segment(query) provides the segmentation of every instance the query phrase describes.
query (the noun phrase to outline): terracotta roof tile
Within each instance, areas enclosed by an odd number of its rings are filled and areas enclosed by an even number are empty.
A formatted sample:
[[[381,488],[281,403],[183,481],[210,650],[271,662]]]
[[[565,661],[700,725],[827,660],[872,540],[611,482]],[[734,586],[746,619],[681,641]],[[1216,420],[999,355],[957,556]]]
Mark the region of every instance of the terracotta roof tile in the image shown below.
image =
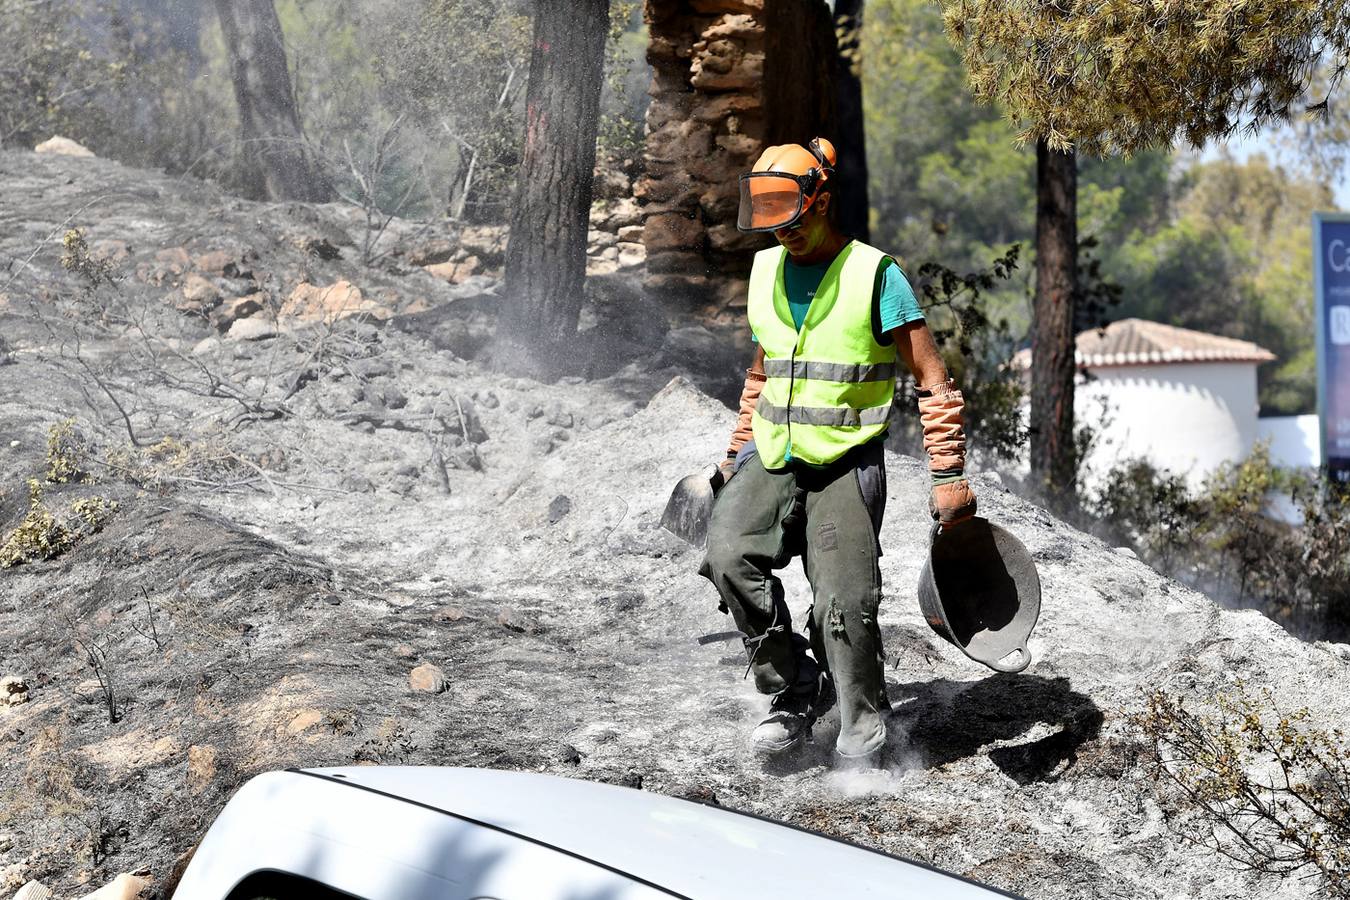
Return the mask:
[[[1095,368],[1176,363],[1231,362],[1267,362],[1275,359],[1274,354],[1254,343],[1139,319],[1126,319],[1111,323],[1103,329],[1094,329],[1080,333],[1076,339],[1075,364]],[[1030,364],[1030,351],[1025,350],[1018,353],[1014,362],[1023,368]]]

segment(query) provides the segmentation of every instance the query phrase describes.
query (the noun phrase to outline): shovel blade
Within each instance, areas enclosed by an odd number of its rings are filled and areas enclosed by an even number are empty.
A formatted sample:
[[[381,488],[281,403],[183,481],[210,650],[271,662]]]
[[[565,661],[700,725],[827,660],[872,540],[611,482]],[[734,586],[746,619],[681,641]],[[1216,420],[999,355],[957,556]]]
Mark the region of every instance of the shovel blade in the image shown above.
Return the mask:
[[[684,477],[677,484],[672,492],[661,519],[662,526],[675,535],[693,546],[700,548],[705,546],[709,519],[711,515],[715,494],[710,472],[702,471]]]

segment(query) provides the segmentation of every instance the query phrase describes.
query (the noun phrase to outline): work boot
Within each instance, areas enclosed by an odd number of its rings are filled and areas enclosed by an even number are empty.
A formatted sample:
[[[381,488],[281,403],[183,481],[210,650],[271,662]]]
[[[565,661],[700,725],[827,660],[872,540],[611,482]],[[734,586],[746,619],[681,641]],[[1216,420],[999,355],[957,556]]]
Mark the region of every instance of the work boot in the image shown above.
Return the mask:
[[[786,689],[773,696],[768,714],[753,730],[750,740],[752,748],[757,754],[766,755],[778,754],[797,746],[810,737],[812,725],[828,707],[833,698],[833,691],[827,675],[822,675],[816,662],[810,656],[801,656],[798,661],[796,681]]]

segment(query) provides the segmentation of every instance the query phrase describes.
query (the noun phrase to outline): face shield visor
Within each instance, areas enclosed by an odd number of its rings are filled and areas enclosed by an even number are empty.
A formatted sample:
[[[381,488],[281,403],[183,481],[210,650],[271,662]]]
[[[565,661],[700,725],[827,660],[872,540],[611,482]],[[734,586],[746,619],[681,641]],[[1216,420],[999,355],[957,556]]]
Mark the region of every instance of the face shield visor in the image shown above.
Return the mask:
[[[768,232],[791,226],[798,221],[805,209],[814,198],[817,176],[813,173],[800,176],[777,172],[754,172],[740,175],[740,200],[737,227],[742,232]]]

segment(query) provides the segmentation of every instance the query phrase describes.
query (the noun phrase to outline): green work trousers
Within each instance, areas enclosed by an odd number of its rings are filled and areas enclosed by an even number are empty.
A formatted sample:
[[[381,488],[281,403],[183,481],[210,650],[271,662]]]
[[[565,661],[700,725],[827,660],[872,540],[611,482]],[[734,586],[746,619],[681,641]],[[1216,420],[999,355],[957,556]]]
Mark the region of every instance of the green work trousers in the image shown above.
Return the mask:
[[[833,681],[838,698],[841,726],[836,748],[843,757],[867,756],[884,745],[886,730],[881,712],[888,709],[883,676],[883,655],[877,617],[881,595],[879,530],[885,501],[884,458],[879,440],[853,450],[826,470],[794,465],[779,471],[766,470],[751,445],[742,454],[737,471],[718,494],[709,525],[706,556],[699,572],[711,581],[746,639],[756,686],[761,693],[775,694],[793,686],[805,642],[795,638],[782,584],[773,573],[800,555],[814,595],[807,628],[812,655]]]

